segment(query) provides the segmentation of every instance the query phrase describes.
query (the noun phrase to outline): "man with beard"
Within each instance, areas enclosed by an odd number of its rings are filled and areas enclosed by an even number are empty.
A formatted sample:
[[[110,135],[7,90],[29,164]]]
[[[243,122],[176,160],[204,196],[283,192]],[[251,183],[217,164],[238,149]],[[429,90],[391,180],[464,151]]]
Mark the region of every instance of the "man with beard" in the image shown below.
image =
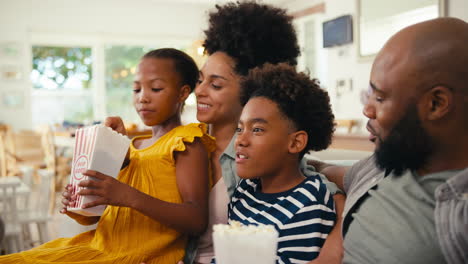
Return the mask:
[[[439,18],[407,27],[393,36],[385,45],[376,57],[372,68],[367,101],[362,113],[369,118],[367,127],[376,146],[375,155],[359,162],[349,169],[330,166],[320,170],[348,193],[343,215],[344,263],[468,263],[468,49],[468,23],[454,18]]]

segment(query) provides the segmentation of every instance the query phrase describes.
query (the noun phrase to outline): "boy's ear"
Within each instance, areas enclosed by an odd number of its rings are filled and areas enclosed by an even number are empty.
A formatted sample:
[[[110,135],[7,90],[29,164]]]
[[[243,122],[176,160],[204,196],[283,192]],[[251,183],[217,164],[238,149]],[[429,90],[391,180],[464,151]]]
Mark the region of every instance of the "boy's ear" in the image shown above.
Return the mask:
[[[191,89],[189,85],[185,85],[180,88],[181,89],[180,92],[179,102],[184,102],[190,94],[191,93]]]
[[[307,144],[308,140],[308,135],[305,131],[301,130],[302,131],[297,131],[289,135],[290,139],[290,143],[288,147],[288,152],[294,154],[299,153],[303,151]]]

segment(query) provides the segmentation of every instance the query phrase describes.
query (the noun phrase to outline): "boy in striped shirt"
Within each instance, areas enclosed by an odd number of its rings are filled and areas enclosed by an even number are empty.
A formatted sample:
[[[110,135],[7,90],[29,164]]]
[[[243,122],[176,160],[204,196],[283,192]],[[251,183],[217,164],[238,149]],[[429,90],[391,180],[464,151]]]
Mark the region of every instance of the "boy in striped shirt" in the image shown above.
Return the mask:
[[[321,89],[316,80],[311,80],[305,73],[297,73],[293,67],[285,64],[274,65],[266,64],[261,68],[257,68],[251,71],[243,82],[241,88],[241,101],[244,106],[237,129],[236,150],[236,163],[238,175],[242,178],[232,198],[229,208],[229,221],[235,220],[245,224],[273,224],[279,233],[277,256],[277,263],[306,263],[317,257],[322,246],[333,226],[336,218],[333,199],[318,175],[305,177],[299,169],[299,162],[306,152],[310,150],[320,151],[328,147],[334,128],[332,113],[327,92]]]

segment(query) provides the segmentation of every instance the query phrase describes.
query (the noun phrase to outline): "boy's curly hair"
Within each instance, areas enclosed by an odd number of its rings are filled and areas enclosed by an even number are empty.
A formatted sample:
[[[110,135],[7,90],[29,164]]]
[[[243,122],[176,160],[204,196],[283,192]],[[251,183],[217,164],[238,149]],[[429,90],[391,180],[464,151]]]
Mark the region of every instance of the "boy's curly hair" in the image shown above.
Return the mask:
[[[181,86],[185,85],[189,85],[191,93],[194,89],[198,80],[199,73],[198,68],[193,58],[188,55],[184,52],[173,48],[161,48],[159,49],[153,50],[146,53],[142,58],[170,59],[174,62],[174,66],[176,71],[179,75],[181,82]]]
[[[218,51],[224,52],[234,59],[236,63],[235,71],[240,75],[245,76],[249,70],[268,62],[273,64],[284,62],[293,65],[297,65],[297,58],[300,52],[297,42],[296,32],[292,24],[292,17],[286,14],[286,10],[263,4],[248,1],[244,2],[229,3],[221,6],[216,4],[216,10],[209,14],[209,27],[205,32],[206,38],[203,45],[206,52],[210,55]]]
[[[300,154],[300,158],[310,150],[319,151],[325,149],[330,145],[334,128],[334,116],[331,109],[330,100],[327,92],[320,88],[318,81],[315,79],[311,79],[304,73],[298,73],[295,68],[286,64],[282,63],[277,65],[270,64],[266,64],[262,67],[258,67],[250,71],[241,84],[241,103],[244,107],[249,99],[256,97],[264,97],[276,103],[279,109],[288,119],[292,121],[297,130],[304,130],[308,135],[308,141],[306,147]]]

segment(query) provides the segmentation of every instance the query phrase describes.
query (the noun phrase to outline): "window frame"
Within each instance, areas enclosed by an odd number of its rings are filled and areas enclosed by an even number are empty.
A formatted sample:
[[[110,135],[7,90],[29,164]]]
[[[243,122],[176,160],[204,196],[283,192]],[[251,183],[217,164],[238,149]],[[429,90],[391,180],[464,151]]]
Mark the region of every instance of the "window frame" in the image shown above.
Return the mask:
[[[29,93],[31,97],[52,95],[64,96],[73,94],[78,95],[84,95],[88,93],[92,96],[93,120],[103,120],[108,116],[106,108],[107,102],[105,76],[105,47],[110,45],[129,46],[171,47],[179,49],[188,49],[194,41],[192,37],[178,37],[166,35],[164,36],[146,36],[128,35],[106,34],[66,33],[31,32],[29,46],[26,55],[28,63],[26,70],[27,70],[29,83]],[[80,91],[72,90],[48,90],[34,89],[32,83],[29,79],[29,75],[32,71],[32,60],[33,56],[32,51],[32,46],[82,47],[86,47],[91,48],[92,66],[92,80],[89,89]],[[35,120],[31,120],[33,124]]]

